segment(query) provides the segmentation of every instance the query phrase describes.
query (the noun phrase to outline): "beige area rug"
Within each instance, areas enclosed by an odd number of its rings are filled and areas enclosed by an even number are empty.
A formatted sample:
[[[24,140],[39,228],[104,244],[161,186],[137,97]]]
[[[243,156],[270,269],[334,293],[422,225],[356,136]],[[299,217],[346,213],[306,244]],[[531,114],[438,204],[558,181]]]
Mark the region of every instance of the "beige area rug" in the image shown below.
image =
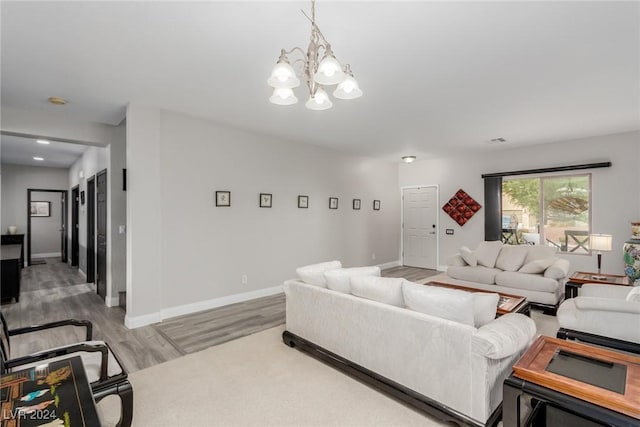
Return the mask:
[[[146,369],[132,373],[129,377],[134,390],[134,427],[274,426],[447,426],[402,404],[307,355],[284,344],[280,336],[285,326],[280,326],[195,353]],[[103,425],[114,425],[119,415],[118,398],[110,397],[98,404]]]

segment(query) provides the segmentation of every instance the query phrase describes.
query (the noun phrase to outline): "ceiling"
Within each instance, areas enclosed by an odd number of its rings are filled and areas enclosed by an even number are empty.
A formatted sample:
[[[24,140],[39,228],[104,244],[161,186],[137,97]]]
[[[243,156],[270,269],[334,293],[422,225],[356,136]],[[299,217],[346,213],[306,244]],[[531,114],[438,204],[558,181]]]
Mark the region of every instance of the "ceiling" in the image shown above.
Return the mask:
[[[38,110],[64,110],[66,115],[79,119],[114,124],[121,122],[128,101],[181,112],[263,134],[391,160],[410,154],[423,158],[473,151],[492,150],[636,130],[640,127],[640,2],[478,2],[318,1],[316,21],[331,45],[339,61],[350,64],[365,96],[353,101],[334,100],[334,108],[323,112],[304,109],[305,94],[302,86],[296,89],[300,103],[288,107],[269,104],[270,89],[265,82],[282,48],[307,47],[310,31],[308,22],[299,9],[309,10],[309,2],[1,2],[2,106]],[[55,95],[71,101],[65,107],[50,106],[45,99]],[[486,142],[497,137],[507,138],[507,144],[491,145]]]
[[[2,164],[13,164],[33,166],[68,168],[72,166],[75,161],[79,159],[88,147],[83,145],[51,141],[49,145],[37,144],[36,139],[5,135],[0,135],[0,159]],[[34,160],[33,157],[40,157],[45,160],[40,161]]]

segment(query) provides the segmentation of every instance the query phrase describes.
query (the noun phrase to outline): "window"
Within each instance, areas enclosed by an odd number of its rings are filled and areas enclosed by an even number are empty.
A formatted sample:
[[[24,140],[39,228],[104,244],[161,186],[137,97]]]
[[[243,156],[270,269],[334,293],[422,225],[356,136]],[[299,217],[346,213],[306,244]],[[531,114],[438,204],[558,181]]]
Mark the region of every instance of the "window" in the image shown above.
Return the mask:
[[[575,175],[553,176],[545,177],[502,179],[502,241],[509,244],[537,244],[555,246],[562,252],[581,254],[589,254],[589,239],[591,220],[591,174],[579,174]]]

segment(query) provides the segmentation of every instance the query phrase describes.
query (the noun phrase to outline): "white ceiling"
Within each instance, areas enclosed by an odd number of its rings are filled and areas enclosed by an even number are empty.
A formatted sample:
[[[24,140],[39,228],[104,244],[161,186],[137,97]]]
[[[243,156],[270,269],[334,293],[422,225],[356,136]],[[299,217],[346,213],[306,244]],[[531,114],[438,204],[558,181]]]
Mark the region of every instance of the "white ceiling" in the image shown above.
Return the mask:
[[[5,135],[0,135],[0,159],[2,164],[15,164],[22,165],[67,168],[71,167],[76,160],[79,159],[87,148],[87,146],[83,145],[51,141],[49,145],[37,144],[36,139]],[[33,157],[43,157],[43,161],[34,160]]]
[[[64,108],[67,113],[80,119],[116,124],[123,118],[127,102],[135,102],[204,117],[244,129],[371,156],[398,160],[401,155],[413,154],[421,158],[471,150],[491,150],[635,130],[640,129],[640,2],[391,2],[317,2],[317,22],[341,62],[350,63],[365,95],[354,101],[335,100],[332,110],[316,112],[305,109],[303,87],[296,89],[301,103],[283,108],[269,103],[270,89],[265,82],[282,48],[307,47],[310,25],[299,9],[309,10],[309,2],[1,2],[2,106],[41,110]],[[48,96],[60,96],[71,100],[65,107],[47,105]],[[509,142],[499,146],[485,144],[489,139],[504,136]]]

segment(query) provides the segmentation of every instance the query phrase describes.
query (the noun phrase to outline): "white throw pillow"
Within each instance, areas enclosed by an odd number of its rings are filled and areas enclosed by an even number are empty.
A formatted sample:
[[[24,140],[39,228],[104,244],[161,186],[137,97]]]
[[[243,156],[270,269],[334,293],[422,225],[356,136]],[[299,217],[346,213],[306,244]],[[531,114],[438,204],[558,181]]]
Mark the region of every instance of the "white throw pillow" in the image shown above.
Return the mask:
[[[498,256],[503,245],[502,241],[486,241],[480,243],[474,252],[478,265],[485,266],[485,267],[494,268]]]
[[[477,260],[475,254],[468,247],[464,246],[462,247],[461,247],[459,252],[460,252],[461,257],[463,258],[467,265],[473,266],[477,266]]]
[[[471,326],[474,326],[474,298],[472,293],[463,291],[432,286],[419,285],[411,282],[405,282],[402,289],[406,306],[410,309],[416,311],[433,316],[453,321]]]
[[[570,267],[570,263],[567,259],[556,258],[551,266],[544,271],[544,277],[553,279],[558,280],[566,278],[568,276]]]
[[[640,286],[635,286],[627,295],[626,300],[629,301],[640,302]]]
[[[494,320],[496,316],[496,313],[499,300],[499,294],[495,293],[478,292],[473,294],[474,300],[474,324],[476,328],[478,328]]]
[[[521,267],[518,271],[522,273],[533,274],[541,274],[554,263],[555,259],[553,258],[548,258],[546,259],[539,259],[528,263]]]
[[[524,264],[527,264],[533,261],[541,259],[555,258],[557,251],[556,247],[541,245],[527,245],[528,251]]]
[[[351,293],[356,296],[380,302],[400,307],[404,307],[404,302],[402,290],[402,285],[405,279],[401,278],[374,277],[370,276],[352,276],[350,280]]]
[[[371,276],[380,277],[380,268],[376,266],[369,266],[371,267],[366,267],[344,268],[326,271],[324,274],[326,281],[327,288],[339,292],[349,294],[351,293],[350,282],[350,278],[354,276]]]
[[[297,268],[296,272],[301,281],[309,284],[322,287],[326,287],[326,282],[324,274],[327,270],[337,269],[342,267],[341,262],[339,261],[330,261],[328,262],[318,263]]]
[[[528,252],[528,247],[525,245],[503,245],[497,258],[495,265],[495,267],[505,271],[516,272],[523,264]]]

